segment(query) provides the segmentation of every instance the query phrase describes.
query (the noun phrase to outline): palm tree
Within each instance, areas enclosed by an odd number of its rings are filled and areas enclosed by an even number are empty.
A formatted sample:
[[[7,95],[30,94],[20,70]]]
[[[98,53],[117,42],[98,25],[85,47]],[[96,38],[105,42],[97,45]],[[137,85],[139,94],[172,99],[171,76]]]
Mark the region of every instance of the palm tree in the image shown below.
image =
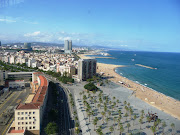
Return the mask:
[[[139,121],[140,125],[140,129],[141,129],[142,119],[140,117]]]
[[[83,100],[85,101],[87,99],[86,95],[83,95]]]
[[[148,123],[149,123],[150,123],[150,117],[148,115],[146,118]],[[148,125],[147,129],[149,126],[149,124]]]
[[[130,107],[130,103],[128,102],[127,106],[128,104],[128,107]]]
[[[141,116],[145,115],[144,114],[144,110],[141,110]]]
[[[95,128],[97,124],[97,119],[94,119],[93,122],[94,126],[94,130],[95,132]],[[97,117],[96,116],[96,118],[97,118]]]
[[[94,90],[92,91],[94,95],[94,99],[95,97],[95,95],[96,91]]]
[[[114,127],[115,126],[115,122],[117,119],[115,116],[113,119],[114,123]]]
[[[174,130],[175,128],[175,124],[173,122],[171,125],[172,131],[172,135],[173,135]]]
[[[125,108],[127,114],[128,110],[128,107],[127,106],[123,107]]]
[[[134,122],[136,119],[137,117],[135,113],[133,120],[133,125],[134,127]]]
[[[124,101],[124,105],[128,104],[126,103],[128,102]]]
[[[130,108],[130,119],[132,119],[132,116],[133,112],[132,108]]]
[[[158,118],[156,121],[156,126],[158,126],[158,131],[159,129],[159,125],[161,122],[160,118],[159,120]]]
[[[121,115],[121,110],[118,110],[118,114]]]
[[[127,123],[128,132],[129,134],[129,127],[131,126],[130,123]]]
[[[153,133],[153,135],[155,135],[156,130],[156,126],[151,126],[151,128],[150,128]]]
[[[81,99],[82,92],[79,93]]]
[[[114,131],[114,127],[112,125],[109,129],[111,133]]]
[[[102,135],[102,127],[100,125],[99,128],[95,131],[100,135]]]
[[[97,103],[96,99],[94,99],[95,106],[96,108],[96,103]]]
[[[117,97],[113,97],[113,100],[117,99],[115,98]]]
[[[124,130],[123,125],[121,123],[120,131],[120,135],[122,135],[122,133]]]
[[[107,116],[105,120],[106,122],[106,124],[108,124],[109,118]]]
[[[163,130],[163,135],[164,133],[164,128],[167,126],[165,120],[162,124]]]
[[[112,102],[110,100],[109,102],[110,106]]]
[[[126,121],[127,121],[128,113],[125,113],[124,117],[125,116],[126,117]]]
[[[111,112],[112,111],[108,111],[108,114],[110,118]]]
[[[103,123],[104,125],[104,120],[105,112],[101,112],[101,114],[103,119]]]
[[[97,106],[100,110],[101,105],[99,104]]]
[[[90,113],[90,111],[88,112],[89,122],[90,122],[91,111]]]

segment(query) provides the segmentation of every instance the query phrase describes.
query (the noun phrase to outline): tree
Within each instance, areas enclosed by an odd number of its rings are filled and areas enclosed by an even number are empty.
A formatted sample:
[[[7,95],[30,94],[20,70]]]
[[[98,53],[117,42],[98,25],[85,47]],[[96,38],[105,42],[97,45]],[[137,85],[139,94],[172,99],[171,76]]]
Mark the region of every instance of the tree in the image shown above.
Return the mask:
[[[102,132],[102,127],[101,126],[95,131],[100,135],[104,134]]]
[[[93,83],[89,83],[85,85],[84,88],[90,91],[95,91],[93,90],[97,91],[98,89]]]
[[[97,106],[100,110],[101,105],[99,104]]]
[[[82,92],[79,93],[81,99]]]
[[[112,125],[109,129],[111,133],[114,131],[114,127]]]
[[[140,125],[140,129],[141,129],[142,119],[140,117],[139,121]]]
[[[167,126],[165,120],[162,124],[163,130],[163,135],[164,133],[164,128]]]
[[[128,104],[126,103],[128,102],[124,101],[124,105]]]
[[[133,125],[134,127],[134,122],[136,119],[137,117],[135,113],[133,120]]]
[[[75,127],[79,127],[79,123],[77,121],[75,124]]]
[[[153,133],[153,135],[155,135],[156,130],[156,126],[151,126],[151,128],[150,128]]]
[[[172,131],[172,135],[173,135],[174,130],[175,128],[175,124],[173,122],[171,125]]]
[[[58,127],[56,123],[52,122],[48,123],[48,124],[45,129],[44,129],[46,134],[48,135],[58,133]]]
[[[93,122],[94,126],[94,130],[95,132],[95,128],[97,124],[97,119],[94,119]],[[97,117],[96,116],[96,118],[97,118]]]
[[[104,120],[105,112],[101,112],[102,118],[103,118],[102,121],[103,119],[103,123],[104,125]]]
[[[125,113],[124,117],[125,116],[126,117],[126,121],[127,121],[128,113]]]
[[[128,132],[129,134],[129,127],[131,126],[130,123],[127,123]]]
[[[77,129],[76,127],[75,132],[77,135],[80,133],[80,129],[78,128]]]
[[[122,133],[124,130],[123,125],[121,123],[120,131],[120,135],[122,135]]]

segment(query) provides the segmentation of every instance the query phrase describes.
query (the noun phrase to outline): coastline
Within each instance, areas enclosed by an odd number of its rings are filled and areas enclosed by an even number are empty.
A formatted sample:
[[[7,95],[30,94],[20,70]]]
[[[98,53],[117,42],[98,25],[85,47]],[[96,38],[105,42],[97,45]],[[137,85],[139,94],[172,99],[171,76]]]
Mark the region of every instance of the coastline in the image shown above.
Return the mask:
[[[98,73],[103,72],[106,77],[110,80],[116,83],[133,91],[134,95],[138,98],[151,105],[157,108],[162,111],[163,111],[180,120],[180,101],[165,95],[157,91],[137,83],[122,76],[115,72],[115,69],[118,67],[124,67],[124,65],[116,65],[100,63],[97,63],[97,71]],[[81,57],[83,59],[87,59],[92,58],[84,55],[90,55],[88,54],[80,54],[79,57]],[[122,82],[127,85],[124,85],[119,83],[120,80]]]

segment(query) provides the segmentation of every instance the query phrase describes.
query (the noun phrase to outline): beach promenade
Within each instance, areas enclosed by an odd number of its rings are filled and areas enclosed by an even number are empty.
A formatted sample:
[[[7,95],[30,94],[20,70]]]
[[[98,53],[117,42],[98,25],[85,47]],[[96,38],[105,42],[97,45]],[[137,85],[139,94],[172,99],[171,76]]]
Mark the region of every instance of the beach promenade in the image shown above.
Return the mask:
[[[160,110],[165,112],[180,120],[180,101],[178,101],[174,99],[156,91],[149,88],[140,84],[134,82],[126,78],[121,76],[115,72],[115,68],[119,67],[123,67],[123,65],[113,65],[109,64],[97,63],[97,72],[100,73],[100,72],[105,74],[103,75],[105,76],[110,80],[131,90],[134,91],[134,95],[138,98],[151,105],[159,109]],[[89,54],[80,54],[79,57],[81,57],[83,59],[92,58],[90,57],[84,56]],[[124,84],[119,83],[119,81],[123,83]]]

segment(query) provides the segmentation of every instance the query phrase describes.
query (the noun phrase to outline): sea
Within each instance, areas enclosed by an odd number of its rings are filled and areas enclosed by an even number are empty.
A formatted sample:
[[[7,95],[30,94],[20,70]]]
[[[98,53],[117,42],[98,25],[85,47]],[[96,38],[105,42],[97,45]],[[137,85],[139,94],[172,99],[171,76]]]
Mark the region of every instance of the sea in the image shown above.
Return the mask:
[[[153,52],[133,51],[117,51],[111,50],[106,52],[112,55],[109,57],[114,57],[115,59],[100,58],[96,58],[98,62],[102,63],[118,65],[126,65],[126,67],[120,67],[115,69],[115,72],[137,83],[139,83],[143,85],[166,95],[180,101],[180,53],[159,52]],[[141,66],[135,65],[137,64],[145,65],[146,66],[151,67],[154,69],[146,68]],[[100,55],[95,55],[93,56],[98,56],[103,57]],[[91,57],[93,57],[92,54]]]

